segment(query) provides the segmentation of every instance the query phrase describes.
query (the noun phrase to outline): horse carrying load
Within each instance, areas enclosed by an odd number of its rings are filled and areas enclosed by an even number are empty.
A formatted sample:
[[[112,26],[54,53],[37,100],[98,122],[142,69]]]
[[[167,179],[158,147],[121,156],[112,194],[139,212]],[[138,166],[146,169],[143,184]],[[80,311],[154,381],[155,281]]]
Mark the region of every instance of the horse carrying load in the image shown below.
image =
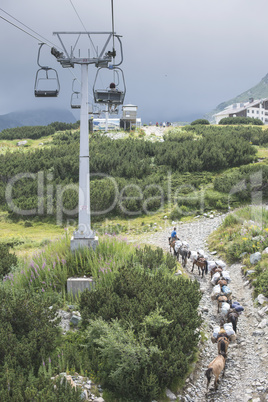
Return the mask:
[[[216,343],[219,339],[220,337],[224,337],[228,338],[229,341],[234,341],[236,340],[236,336],[232,323],[224,323],[223,327],[217,326],[216,325],[213,329],[213,332],[211,338],[212,343]]]

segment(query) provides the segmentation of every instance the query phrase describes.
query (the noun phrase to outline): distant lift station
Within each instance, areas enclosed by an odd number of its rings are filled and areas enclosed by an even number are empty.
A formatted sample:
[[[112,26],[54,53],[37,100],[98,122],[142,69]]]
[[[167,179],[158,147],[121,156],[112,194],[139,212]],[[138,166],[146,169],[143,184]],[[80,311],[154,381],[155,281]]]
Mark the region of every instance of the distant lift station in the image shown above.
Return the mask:
[[[137,129],[138,122],[137,121],[137,111],[138,107],[136,105],[128,104],[126,106],[125,104],[122,108],[123,114],[122,112],[122,117],[120,120],[120,128],[124,129],[125,130],[130,130],[134,125]]]

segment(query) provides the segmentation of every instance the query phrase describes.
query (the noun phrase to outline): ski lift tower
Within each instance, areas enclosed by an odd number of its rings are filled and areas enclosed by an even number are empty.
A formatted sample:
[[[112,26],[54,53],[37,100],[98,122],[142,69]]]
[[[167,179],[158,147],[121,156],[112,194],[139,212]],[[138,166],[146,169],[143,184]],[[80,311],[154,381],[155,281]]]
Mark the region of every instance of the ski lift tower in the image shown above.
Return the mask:
[[[80,145],[79,168],[79,212],[78,229],[75,231],[71,240],[71,250],[74,251],[81,247],[90,247],[95,249],[98,243],[98,239],[95,235],[91,228],[90,199],[90,181],[89,158],[89,133],[88,110],[88,67],[91,63],[97,67],[107,67],[115,55],[115,50],[106,52],[107,47],[111,39],[117,37],[114,32],[87,32],[54,32],[53,34],[57,36],[64,51],[63,53],[54,48],[51,49],[51,53],[55,56],[62,66],[64,68],[74,67],[75,64],[81,65],[81,100],[80,123]],[[80,49],[78,58],[74,56],[75,49],[79,40],[82,35],[87,35],[92,43],[91,37],[95,35],[103,35],[104,43],[100,53],[97,51],[96,57],[90,57],[90,54],[80,57]],[[75,39],[75,43],[70,52],[68,52],[61,38],[71,34]]]

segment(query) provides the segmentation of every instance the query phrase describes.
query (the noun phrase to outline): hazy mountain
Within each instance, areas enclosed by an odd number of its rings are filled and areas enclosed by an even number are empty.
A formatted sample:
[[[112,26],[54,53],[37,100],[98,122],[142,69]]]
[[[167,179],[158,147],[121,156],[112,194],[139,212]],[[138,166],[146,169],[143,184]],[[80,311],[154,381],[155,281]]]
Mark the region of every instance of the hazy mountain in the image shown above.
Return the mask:
[[[43,125],[45,126],[53,122],[58,122],[73,123],[77,121],[73,114],[69,110],[57,109],[39,109],[41,110],[36,110],[18,111],[3,115],[0,115],[0,131],[6,128],[11,128],[25,126],[32,126]]]
[[[249,98],[260,99],[264,98],[268,98],[268,74],[264,77],[263,77],[261,81],[255,86],[242,93],[234,98],[233,98],[218,105],[215,109],[203,116],[207,119],[211,121],[213,120],[213,115],[220,112],[220,111],[224,110],[224,108],[234,103],[244,102],[249,100]]]

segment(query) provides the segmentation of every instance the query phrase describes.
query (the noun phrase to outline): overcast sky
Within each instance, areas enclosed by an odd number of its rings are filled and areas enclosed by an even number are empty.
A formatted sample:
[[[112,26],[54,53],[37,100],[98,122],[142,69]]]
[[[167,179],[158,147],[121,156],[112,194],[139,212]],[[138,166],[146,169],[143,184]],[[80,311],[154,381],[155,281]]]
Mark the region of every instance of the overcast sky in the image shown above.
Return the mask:
[[[268,73],[268,26],[267,22],[268,8],[268,0],[168,0],[114,0],[115,32],[123,36],[124,60],[122,67],[124,71],[127,89],[125,103],[136,104],[144,123],[159,121],[184,121],[192,116],[201,117],[222,102],[235,96],[255,85]],[[0,115],[19,110],[48,107],[70,108],[70,102],[73,76],[80,78],[80,66],[76,66],[72,74],[69,70],[63,68],[50,53],[50,49],[46,45],[42,57],[43,64],[56,68],[60,77],[61,91],[58,98],[42,99],[34,97],[34,83],[37,66],[38,41],[0,18],[1,55],[0,76]],[[39,34],[47,40],[60,47],[57,37],[53,36],[54,31],[84,31],[83,24],[88,31],[111,31],[111,0],[2,0],[0,8]],[[93,65],[89,67],[90,93],[97,69]],[[29,30],[0,10],[0,15],[36,36],[33,32]],[[79,19],[73,7],[79,15]]]

